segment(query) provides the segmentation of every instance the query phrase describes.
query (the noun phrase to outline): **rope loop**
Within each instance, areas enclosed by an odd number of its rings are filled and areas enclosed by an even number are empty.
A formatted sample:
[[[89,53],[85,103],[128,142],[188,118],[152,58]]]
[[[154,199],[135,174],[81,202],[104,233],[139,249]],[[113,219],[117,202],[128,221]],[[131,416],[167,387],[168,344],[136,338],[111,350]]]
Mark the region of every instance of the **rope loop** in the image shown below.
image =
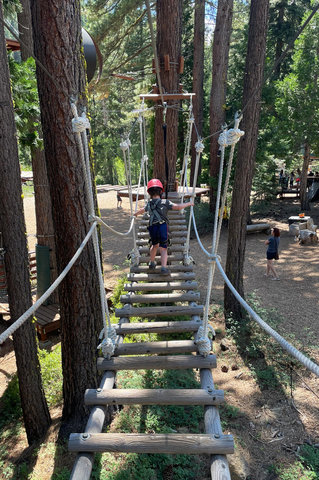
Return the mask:
[[[86,116],[80,116],[82,117],[73,118],[72,121],[72,131],[75,133],[81,133],[91,128],[89,120]]]
[[[204,148],[204,145],[200,139],[199,141],[195,143],[195,148],[197,153],[199,153],[203,152]]]

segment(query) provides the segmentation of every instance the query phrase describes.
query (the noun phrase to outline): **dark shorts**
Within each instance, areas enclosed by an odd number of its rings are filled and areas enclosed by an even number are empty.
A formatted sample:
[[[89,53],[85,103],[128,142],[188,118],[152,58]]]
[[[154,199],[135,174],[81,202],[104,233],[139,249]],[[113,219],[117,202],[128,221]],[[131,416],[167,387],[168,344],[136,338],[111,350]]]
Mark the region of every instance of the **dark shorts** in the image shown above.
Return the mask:
[[[158,224],[152,224],[154,225],[148,227],[150,236],[151,238],[152,245],[156,245],[158,244],[163,248],[167,248],[168,240],[168,230],[166,222],[161,224],[157,223]]]
[[[271,260],[275,259],[276,255],[276,253],[274,252],[268,252],[267,250],[266,254],[267,260]]]

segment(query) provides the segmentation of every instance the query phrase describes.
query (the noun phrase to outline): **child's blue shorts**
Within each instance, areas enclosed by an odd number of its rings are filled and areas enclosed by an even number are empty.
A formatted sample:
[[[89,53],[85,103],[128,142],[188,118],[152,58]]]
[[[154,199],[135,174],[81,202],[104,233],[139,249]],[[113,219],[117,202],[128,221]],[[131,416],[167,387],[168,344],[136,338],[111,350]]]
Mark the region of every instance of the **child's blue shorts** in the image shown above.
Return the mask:
[[[158,244],[163,248],[167,248],[168,240],[168,231],[167,224],[165,223],[156,223],[148,227],[149,232],[151,239],[152,245],[156,245]]]

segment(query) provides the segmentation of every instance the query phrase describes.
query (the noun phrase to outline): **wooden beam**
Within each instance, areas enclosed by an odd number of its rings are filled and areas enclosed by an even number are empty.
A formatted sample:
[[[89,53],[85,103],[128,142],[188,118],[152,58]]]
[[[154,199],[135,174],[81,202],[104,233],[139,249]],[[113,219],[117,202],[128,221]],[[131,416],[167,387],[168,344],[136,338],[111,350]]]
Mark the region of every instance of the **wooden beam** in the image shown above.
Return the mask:
[[[161,274],[160,276],[160,269],[158,269],[154,271],[150,271],[148,265],[141,265],[137,266],[133,266],[129,269],[131,274],[137,273],[151,273],[155,275],[157,275],[157,280],[159,281],[163,280],[164,281],[168,281],[166,277],[165,279]],[[171,274],[170,279],[175,278],[171,276],[173,275],[182,274],[182,273],[186,273],[189,275],[193,275],[193,265],[171,264],[173,265],[169,265],[169,269],[170,269],[172,273]]]
[[[209,355],[205,357],[192,355],[154,356],[130,357],[113,357],[109,360],[102,358],[97,358],[97,367],[99,371],[108,370],[136,370],[145,369],[150,370],[175,369],[216,368],[216,355]]]
[[[162,291],[169,290],[167,291],[178,290],[194,290],[198,288],[198,282],[169,282],[164,282],[153,283],[125,284],[124,286],[124,290],[133,292],[136,291]]]
[[[129,305],[128,306],[120,309],[115,309],[115,317],[136,317],[151,318],[161,316],[167,316],[190,315],[201,315],[203,312],[203,305],[189,306],[169,306],[133,307]]]
[[[223,390],[215,390],[208,392],[202,389],[114,389],[105,390],[98,389],[86,389],[84,400],[86,405],[218,405],[224,403],[224,394]]]
[[[229,469],[228,461],[226,455],[217,454],[213,454],[210,459],[210,464],[211,478],[216,479],[220,478],[224,480],[231,480],[231,475]],[[222,435],[222,430],[218,408],[214,406],[206,406],[204,410],[204,414],[205,432],[212,435]],[[214,390],[214,384],[212,374],[210,369],[200,369],[200,376],[201,384],[202,388]]]
[[[121,295],[120,298],[121,303],[125,304],[126,303],[171,303],[178,302],[195,301],[199,300],[200,296],[200,292],[189,292],[187,293],[176,293],[154,294],[132,295]]]
[[[195,340],[174,340],[170,341],[144,342],[126,343],[115,348],[115,356],[126,355],[135,355],[158,354],[168,354],[166,355],[181,353],[188,353],[197,352],[198,348],[194,341]]]
[[[113,433],[89,434],[71,433],[69,440],[69,451],[78,452],[78,451],[89,452],[106,452],[145,453],[182,454],[208,454],[219,453],[224,454],[229,453],[233,453],[234,449],[233,437],[230,435],[222,435],[217,438],[213,435],[195,434],[126,434]]]
[[[134,268],[134,272],[137,271],[146,272],[144,273],[134,273],[128,274],[127,279],[134,282],[142,281],[153,282],[151,281],[158,282],[162,281],[167,282],[168,278],[163,276],[158,273],[148,273],[144,270],[137,270],[138,267],[136,267],[136,271]],[[169,277],[170,281],[177,280],[191,280],[195,279],[195,274],[191,272],[187,271],[184,273],[171,273]],[[172,272],[174,272],[174,270],[170,266]]]
[[[117,334],[137,334],[145,333],[168,334],[175,333],[196,332],[202,324],[199,318],[198,320],[182,321],[163,321],[149,322],[127,323],[123,323],[120,325],[114,325],[116,330]]]

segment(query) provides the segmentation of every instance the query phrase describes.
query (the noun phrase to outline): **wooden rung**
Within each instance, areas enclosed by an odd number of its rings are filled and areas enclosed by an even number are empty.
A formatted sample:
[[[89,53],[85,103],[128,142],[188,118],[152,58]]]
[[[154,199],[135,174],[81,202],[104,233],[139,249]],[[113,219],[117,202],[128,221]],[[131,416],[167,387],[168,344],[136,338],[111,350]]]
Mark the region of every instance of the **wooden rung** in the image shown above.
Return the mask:
[[[142,369],[153,370],[186,369],[207,368],[211,369],[216,367],[216,355],[209,355],[205,357],[197,355],[177,355],[167,356],[163,355],[157,356],[141,356],[119,357],[113,357],[109,360],[102,358],[97,358],[97,367],[99,371],[110,370],[138,370]]]
[[[134,355],[157,354],[167,354],[186,353],[197,352],[198,348],[194,341],[195,340],[174,340],[170,341],[146,342],[124,343],[115,348],[115,356],[126,355]]]
[[[224,403],[224,394],[223,390],[212,390],[208,391],[201,389],[113,389],[104,390],[100,389],[87,389],[85,392],[84,401],[86,405],[219,405]]]
[[[168,262],[177,261],[181,261],[184,259],[184,255],[178,254],[174,255],[167,255],[167,260]],[[145,256],[143,255],[139,257],[139,262],[142,263],[148,263],[150,260],[150,256]],[[158,254],[155,258],[155,261],[158,262],[159,265],[161,261],[161,256],[159,255]]]
[[[167,277],[160,275],[157,273],[151,273],[153,274],[145,273],[130,273],[132,274],[128,274],[127,279],[134,282],[143,281],[152,282],[152,281],[156,282],[160,282],[162,279],[164,283],[168,281]],[[195,279],[195,274],[187,271],[188,272],[176,273],[172,273],[169,277],[170,280],[191,280]]]
[[[175,253],[183,253],[185,249],[186,248],[182,245],[177,246],[175,245],[171,245],[173,246],[168,246],[168,254]],[[146,246],[144,247],[140,247],[139,249],[139,253],[142,254],[147,254],[150,252],[150,248]]]
[[[234,450],[233,436],[229,435],[189,434],[132,434],[110,433],[72,433],[69,438],[68,451],[79,452],[116,452],[135,453],[190,454],[231,454]]]
[[[133,266],[130,268],[130,272],[133,273],[145,273],[160,274],[160,268],[155,269],[155,271],[150,271],[148,265],[141,265],[137,266]],[[191,265],[187,265],[187,266],[180,264],[176,265],[169,265],[169,267],[168,267],[171,271],[172,272],[179,272],[177,273],[184,272],[192,272],[193,270],[193,266]],[[164,280],[167,281],[167,279]]]
[[[149,322],[127,323],[123,323],[120,325],[116,325],[114,326],[118,335],[149,333],[163,334],[180,333],[192,332],[196,332],[201,325],[201,321],[192,320],[188,321],[163,321]]]
[[[168,291],[177,290],[194,290],[198,288],[198,282],[169,282],[165,282],[151,283],[129,284],[124,284],[124,290],[133,292],[136,291],[161,291],[170,290]]]
[[[115,317],[126,317],[124,318],[134,317],[151,318],[161,316],[167,316],[190,315],[201,315],[203,312],[203,305],[189,306],[161,306],[139,307],[133,307],[129,305],[123,308],[115,310]]]
[[[200,292],[191,292],[187,293],[181,293],[183,294],[175,293],[155,294],[133,295],[135,294],[129,295],[121,295],[120,300],[122,304],[128,303],[132,304],[133,303],[171,303],[178,302],[195,301],[199,300],[200,296]]]

